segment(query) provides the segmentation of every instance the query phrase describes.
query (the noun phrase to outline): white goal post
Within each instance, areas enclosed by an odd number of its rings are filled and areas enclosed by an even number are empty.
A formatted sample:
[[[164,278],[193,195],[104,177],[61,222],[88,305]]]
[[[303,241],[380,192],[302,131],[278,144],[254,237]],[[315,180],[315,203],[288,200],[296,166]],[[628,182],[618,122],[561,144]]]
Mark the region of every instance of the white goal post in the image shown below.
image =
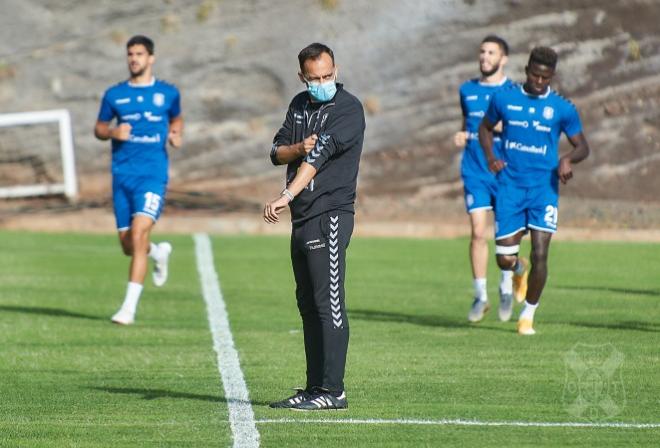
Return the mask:
[[[59,128],[59,143],[61,156],[63,176],[61,182],[53,182],[29,185],[13,185],[0,187],[0,198],[13,198],[34,196],[64,194],[69,200],[76,200],[78,193],[78,187],[75,168],[74,149],[70,115],[67,109],[51,110],[4,114],[0,114],[0,127],[31,125],[50,123],[57,123]]]

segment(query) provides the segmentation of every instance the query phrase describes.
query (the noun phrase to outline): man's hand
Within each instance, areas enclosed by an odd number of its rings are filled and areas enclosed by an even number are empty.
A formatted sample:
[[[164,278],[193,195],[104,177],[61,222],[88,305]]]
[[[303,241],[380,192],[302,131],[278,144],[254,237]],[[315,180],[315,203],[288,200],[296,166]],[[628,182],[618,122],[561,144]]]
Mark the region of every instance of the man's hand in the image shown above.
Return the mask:
[[[456,147],[462,148],[466,145],[468,133],[465,131],[461,131],[456,133],[455,132],[453,140]]]
[[[170,129],[169,133],[168,134],[168,141],[171,146],[176,149],[180,148],[182,143],[182,137],[181,133],[177,130]]]
[[[316,145],[318,137],[315,133],[305,139],[296,143],[289,145],[281,145],[276,148],[275,152],[271,156],[271,160],[275,159],[278,162],[275,164],[288,164],[305,157]]]
[[[263,215],[264,220],[268,223],[272,223],[273,224],[279,222],[279,215],[284,208],[289,204],[289,197],[283,195],[265,204]]]
[[[559,162],[558,175],[560,180],[562,184],[566,184],[573,176],[572,169],[572,164],[570,158],[566,157],[562,157]]]
[[[498,159],[492,159],[488,160],[488,169],[495,174],[496,174],[502,170],[506,167],[506,163],[502,160]]]
[[[304,157],[314,148],[319,137],[315,134],[313,134],[308,137],[302,141],[302,145],[300,153],[301,156]]]
[[[111,138],[117,140],[121,141],[125,141],[129,140],[131,134],[132,126],[128,123],[121,123],[115,128],[111,131]]]

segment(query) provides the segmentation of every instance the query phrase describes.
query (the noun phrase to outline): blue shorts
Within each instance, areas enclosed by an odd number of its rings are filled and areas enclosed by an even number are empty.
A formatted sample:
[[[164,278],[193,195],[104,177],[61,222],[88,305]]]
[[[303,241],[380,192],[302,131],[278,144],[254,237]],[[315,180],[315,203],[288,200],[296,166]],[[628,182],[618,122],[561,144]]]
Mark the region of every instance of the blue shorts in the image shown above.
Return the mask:
[[[129,230],[133,216],[138,215],[148,216],[156,223],[163,209],[167,187],[167,181],[147,177],[120,175],[113,175],[113,203],[117,229],[120,231]]]
[[[553,233],[557,231],[558,207],[558,188],[556,182],[550,185],[544,185],[532,187],[523,187],[500,183],[495,208],[495,240],[507,238],[514,235],[520,231],[530,229]]]
[[[492,210],[495,204],[498,186],[496,179],[494,178],[490,180],[472,177],[463,177],[464,189],[464,196],[466,211],[469,213],[479,210]]]

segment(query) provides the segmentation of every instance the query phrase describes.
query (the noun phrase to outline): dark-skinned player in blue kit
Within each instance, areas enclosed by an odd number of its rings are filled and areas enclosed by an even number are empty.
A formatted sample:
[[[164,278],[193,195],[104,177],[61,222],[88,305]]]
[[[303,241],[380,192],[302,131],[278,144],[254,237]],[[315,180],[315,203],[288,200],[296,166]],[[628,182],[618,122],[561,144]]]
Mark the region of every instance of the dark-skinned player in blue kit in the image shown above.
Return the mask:
[[[547,47],[537,47],[532,50],[525,70],[526,80],[523,85],[514,85],[495,93],[479,129],[479,138],[491,171],[498,174],[498,192],[496,200],[495,219],[496,258],[501,269],[513,269],[517,274],[525,269],[518,255],[521,239],[528,230],[531,235],[531,266],[524,306],[517,321],[517,332],[522,335],[535,335],[534,318],[548,274],[547,264],[549,247],[552,235],[556,232],[558,223],[559,182],[565,184],[573,177],[573,165],[585,159],[590,153],[576,106],[549,87],[556,70],[558,57],[555,51]],[[495,124],[501,121],[503,148],[501,159],[493,151],[493,133]],[[559,139],[563,132],[572,146],[571,152],[559,157]]]

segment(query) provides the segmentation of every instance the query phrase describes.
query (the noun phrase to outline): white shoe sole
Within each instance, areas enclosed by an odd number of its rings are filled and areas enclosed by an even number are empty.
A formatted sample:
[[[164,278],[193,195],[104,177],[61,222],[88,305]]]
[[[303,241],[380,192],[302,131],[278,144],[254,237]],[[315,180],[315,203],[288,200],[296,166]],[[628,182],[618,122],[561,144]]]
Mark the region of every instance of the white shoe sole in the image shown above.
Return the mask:
[[[513,298],[512,296],[511,302],[508,307],[503,307],[502,305],[502,301],[500,298],[500,305],[498,311],[498,316],[499,320],[503,322],[507,322],[511,319],[513,312]]]
[[[512,310],[510,310],[506,313],[505,313],[501,311],[498,314],[499,320],[502,322],[509,322],[512,316]]]
[[[129,316],[128,314],[124,314],[116,313],[111,319],[112,322],[116,324],[123,325],[132,325],[134,322],[134,316]]]
[[[537,334],[533,327],[533,323],[530,321],[525,320],[526,324],[525,323],[525,328],[521,329],[521,322],[519,319],[517,326],[517,333],[520,335],[525,336],[529,336]]]
[[[487,313],[489,312],[490,308],[490,304],[486,303],[480,315],[472,315],[472,310],[468,315],[468,321],[471,323],[477,323],[482,321]]]

